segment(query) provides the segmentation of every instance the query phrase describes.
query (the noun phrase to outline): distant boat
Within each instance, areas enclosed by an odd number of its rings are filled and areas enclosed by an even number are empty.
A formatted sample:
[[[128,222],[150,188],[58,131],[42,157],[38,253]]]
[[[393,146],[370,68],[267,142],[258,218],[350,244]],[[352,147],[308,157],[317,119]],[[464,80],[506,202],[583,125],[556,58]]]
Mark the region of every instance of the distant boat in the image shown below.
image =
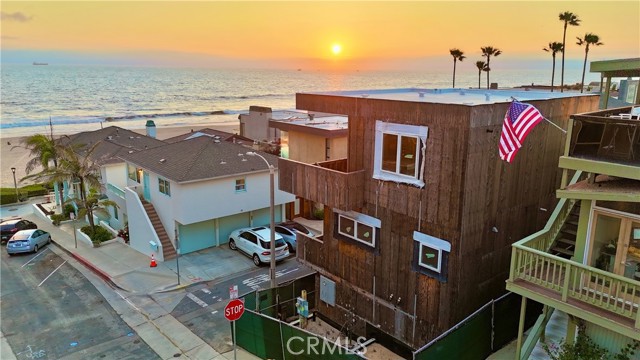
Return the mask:
[[[39,66],[48,65],[48,63],[34,62],[33,63],[34,66]]]

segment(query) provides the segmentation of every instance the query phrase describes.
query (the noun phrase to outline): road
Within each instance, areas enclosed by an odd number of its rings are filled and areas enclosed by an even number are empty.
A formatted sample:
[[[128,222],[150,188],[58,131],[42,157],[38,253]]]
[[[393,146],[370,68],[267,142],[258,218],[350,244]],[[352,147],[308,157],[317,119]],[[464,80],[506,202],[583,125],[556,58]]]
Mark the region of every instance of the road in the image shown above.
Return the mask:
[[[209,282],[188,288],[186,295],[174,308],[171,314],[173,316],[217,351],[223,353],[232,350],[231,329],[229,322],[224,318],[224,308],[230,299],[229,288],[237,284],[240,297],[259,288],[268,288],[270,284],[269,269],[265,266],[231,279],[220,282]],[[295,259],[290,259],[277,265],[276,277],[279,284],[311,274],[314,272],[300,265]]]
[[[126,324],[89,280],[71,265],[76,261],[65,256],[54,253],[55,245],[49,244],[37,254],[17,255],[10,257],[2,247],[1,262],[0,310],[2,314],[1,330],[17,359],[97,359],[101,358],[120,359],[159,359],[158,355]]]

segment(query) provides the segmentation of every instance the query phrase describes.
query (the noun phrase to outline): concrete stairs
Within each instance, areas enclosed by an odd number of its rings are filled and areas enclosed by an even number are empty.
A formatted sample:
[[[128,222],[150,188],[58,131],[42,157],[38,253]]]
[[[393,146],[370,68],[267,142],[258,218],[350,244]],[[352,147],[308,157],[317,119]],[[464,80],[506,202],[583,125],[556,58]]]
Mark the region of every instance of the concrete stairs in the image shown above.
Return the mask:
[[[164,261],[170,260],[176,257],[177,255],[176,251],[155,209],[153,205],[146,201],[142,201],[144,208],[151,223],[154,228],[159,239],[161,243],[163,254]]]
[[[567,259],[571,259],[573,257],[575,249],[576,239],[580,209],[580,204],[578,201],[574,206],[566,221],[565,222],[551,247],[549,252],[554,255]]]

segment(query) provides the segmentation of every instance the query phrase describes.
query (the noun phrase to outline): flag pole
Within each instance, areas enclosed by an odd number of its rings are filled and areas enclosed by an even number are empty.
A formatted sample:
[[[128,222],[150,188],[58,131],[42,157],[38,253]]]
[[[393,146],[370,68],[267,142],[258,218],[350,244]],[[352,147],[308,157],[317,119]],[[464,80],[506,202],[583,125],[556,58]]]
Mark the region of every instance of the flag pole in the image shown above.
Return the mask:
[[[563,129],[559,126],[547,118],[543,116],[543,119],[549,123],[554,126],[565,134],[567,133],[567,131]],[[519,100],[512,96],[511,95],[511,99],[514,101],[519,101]]]

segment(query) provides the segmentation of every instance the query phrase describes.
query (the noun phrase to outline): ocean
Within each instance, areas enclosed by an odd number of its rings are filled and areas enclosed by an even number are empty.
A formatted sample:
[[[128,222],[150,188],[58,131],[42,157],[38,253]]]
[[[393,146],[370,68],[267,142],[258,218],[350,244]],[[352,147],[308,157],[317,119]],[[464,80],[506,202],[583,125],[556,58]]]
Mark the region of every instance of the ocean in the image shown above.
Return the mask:
[[[65,134],[98,129],[102,126],[116,125],[132,129],[143,128],[148,119],[154,120],[157,126],[203,126],[212,124],[237,122],[238,114],[248,111],[251,105],[267,106],[276,109],[295,109],[295,92],[307,92],[396,88],[451,88],[452,70],[437,72],[338,72],[306,70],[235,70],[88,65],[84,66],[59,65],[36,66],[29,64],[3,64],[1,68],[0,119],[0,137],[4,138],[49,132],[49,118],[53,124],[54,134]],[[501,87],[512,87],[530,84],[550,84],[550,70],[522,70],[492,70],[490,79]],[[478,70],[457,70],[456,87],[478,87]],[[579,83],[581,73],[565,73],[565,83]],[[486,75],[482,74],[481,84],[486,87]],[[560,79],[556,73],[556,85]],[[586,83],[594,79],[585,79]]]

